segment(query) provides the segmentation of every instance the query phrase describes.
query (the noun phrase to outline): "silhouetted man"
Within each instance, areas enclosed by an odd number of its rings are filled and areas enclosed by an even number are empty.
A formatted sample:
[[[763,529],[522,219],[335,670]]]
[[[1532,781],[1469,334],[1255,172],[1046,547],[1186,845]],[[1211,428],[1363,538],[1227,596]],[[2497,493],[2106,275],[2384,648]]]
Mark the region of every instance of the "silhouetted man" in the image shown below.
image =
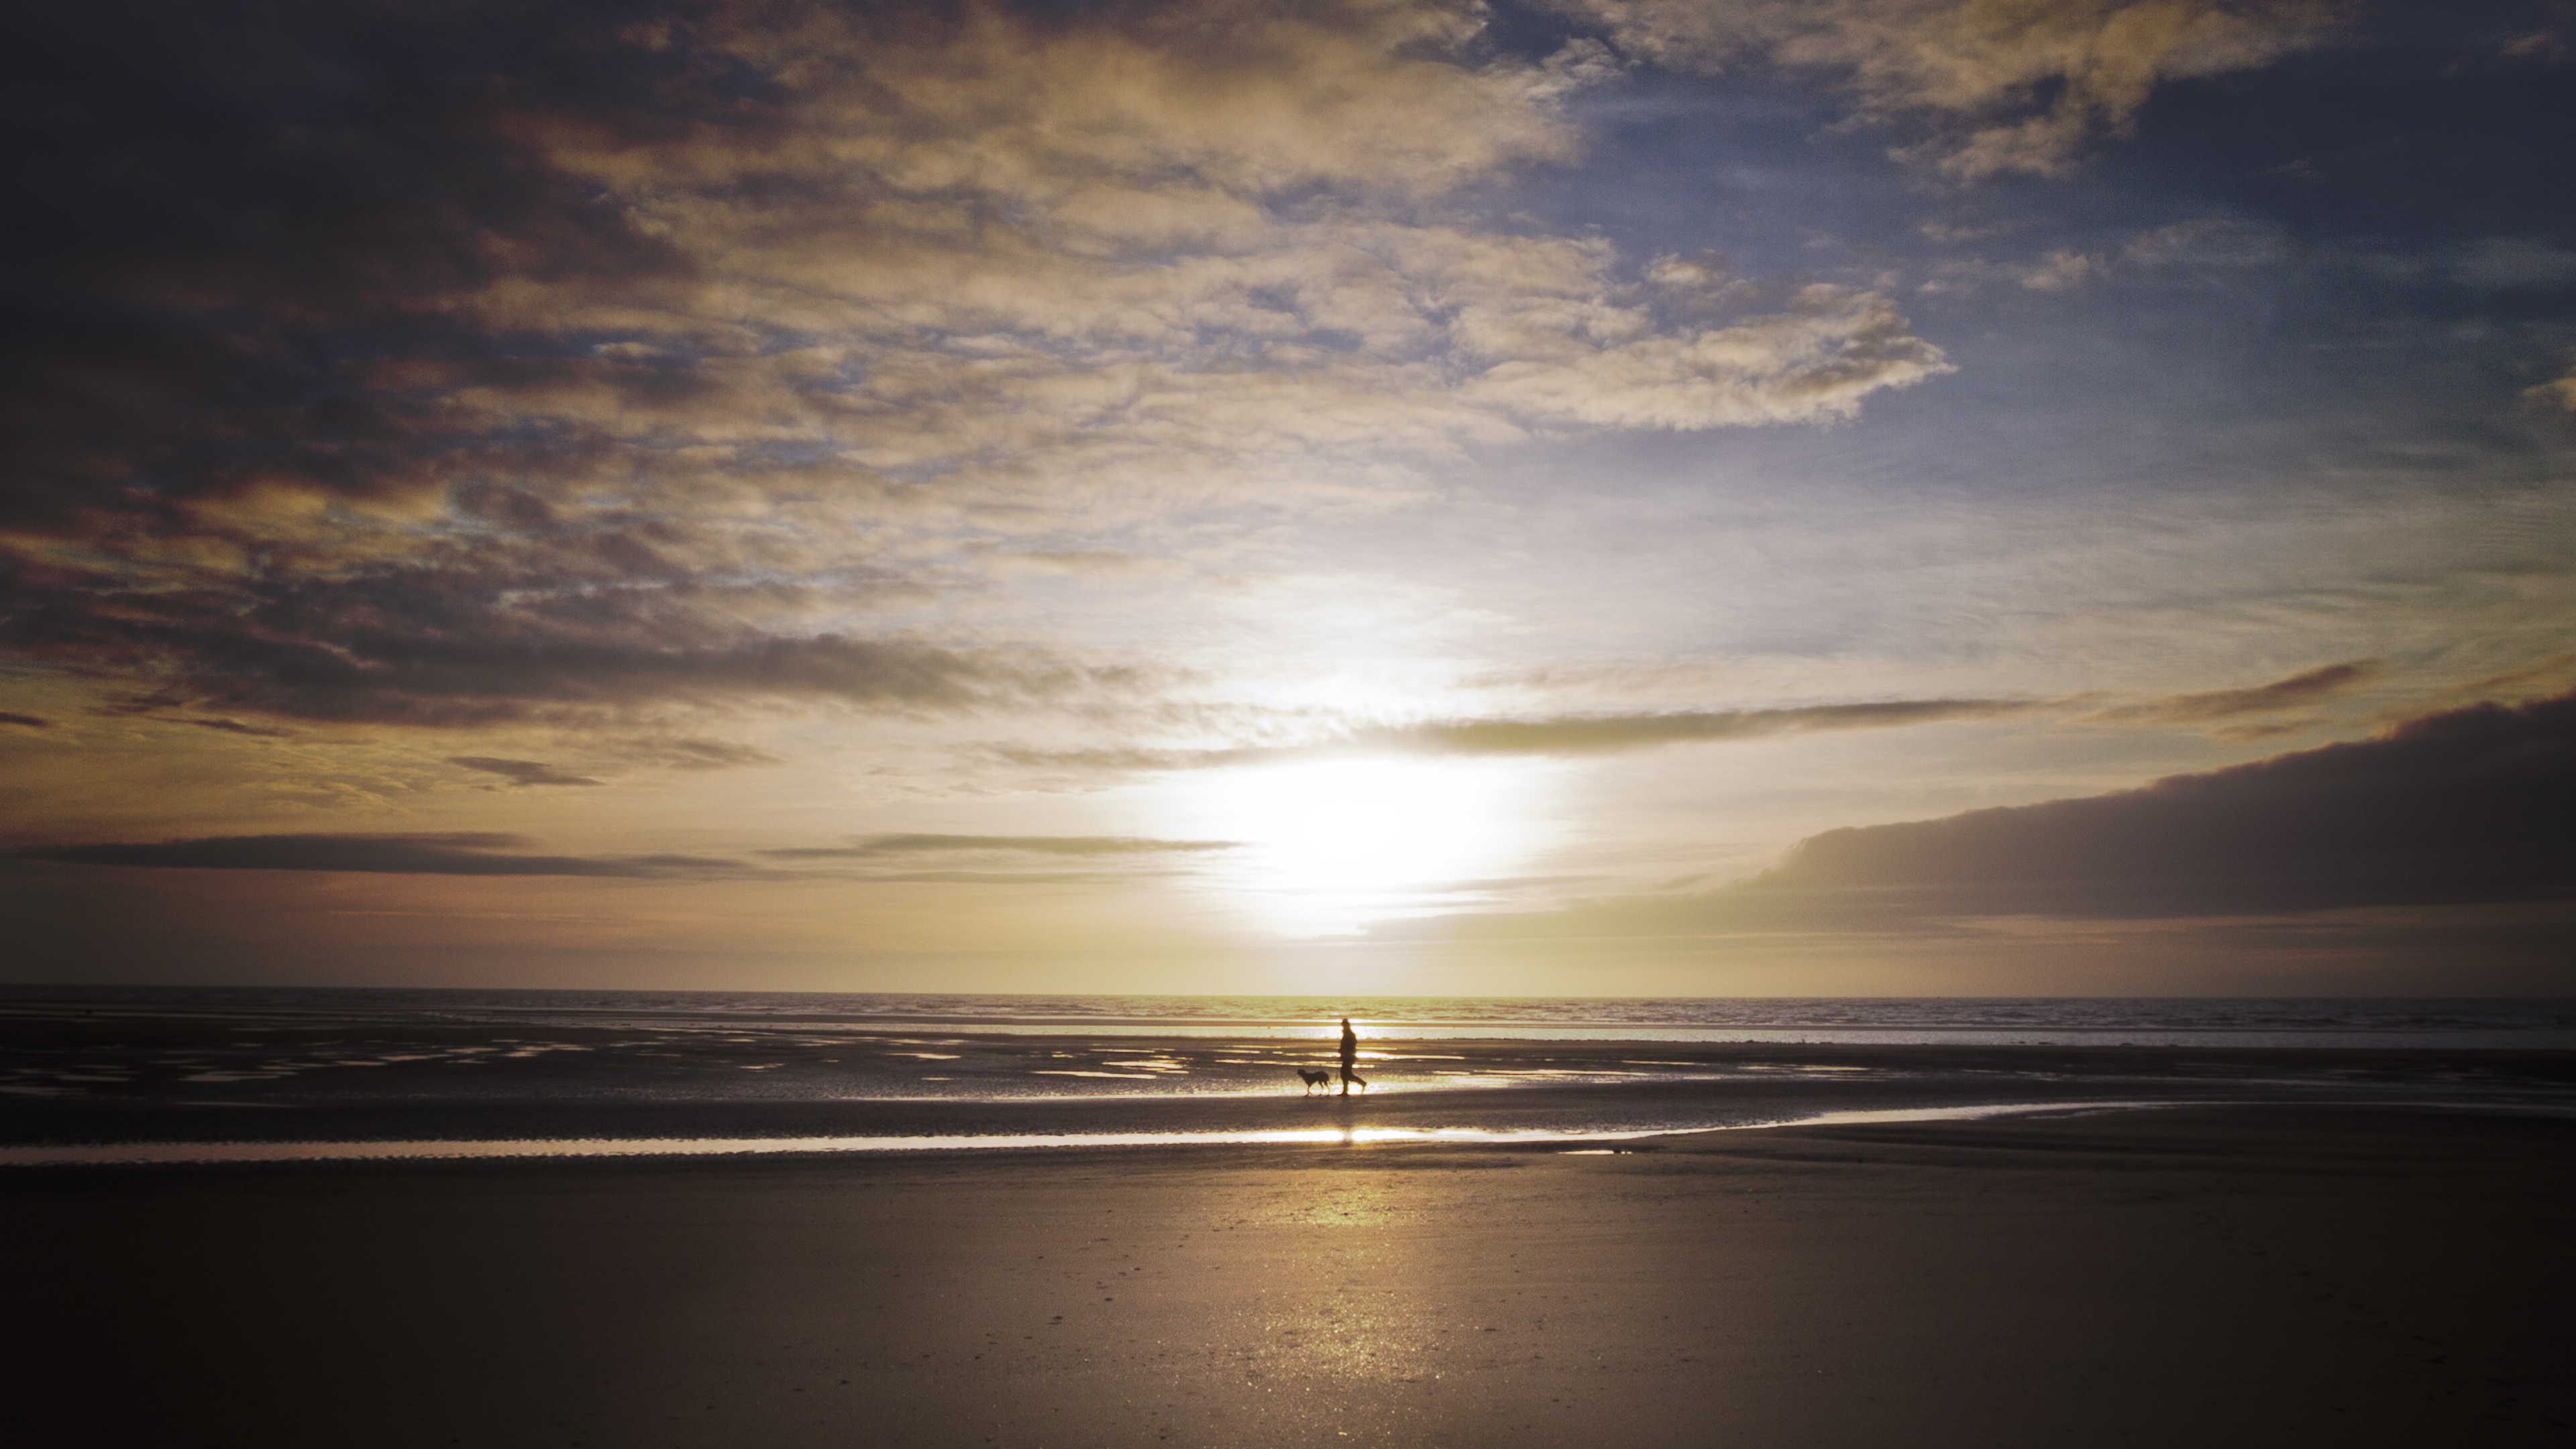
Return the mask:
[[[1368,1085],[1367,1081],[1357,1075],[1354,1069],[1356,1056],[1357,1038],[1349,1020],[1345,1018],[1341,1021],[1340,1058],[1341,1095],[1347,1096],[1351,1084],[1356,1082],[1365,1090]]]

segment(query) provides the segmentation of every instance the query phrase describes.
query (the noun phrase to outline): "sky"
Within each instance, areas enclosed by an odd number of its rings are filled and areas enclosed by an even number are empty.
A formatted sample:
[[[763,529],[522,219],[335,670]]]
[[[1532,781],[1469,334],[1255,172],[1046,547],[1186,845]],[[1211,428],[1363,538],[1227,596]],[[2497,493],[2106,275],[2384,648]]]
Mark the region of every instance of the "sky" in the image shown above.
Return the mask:
[[[1177,0],[1173,3],[303,3],[28,7],[5,22],[11,225],[0,231],[0,884],[13,982],[1571,996],[2576,994],[2576,126],[2576,5],[2277,0]]]

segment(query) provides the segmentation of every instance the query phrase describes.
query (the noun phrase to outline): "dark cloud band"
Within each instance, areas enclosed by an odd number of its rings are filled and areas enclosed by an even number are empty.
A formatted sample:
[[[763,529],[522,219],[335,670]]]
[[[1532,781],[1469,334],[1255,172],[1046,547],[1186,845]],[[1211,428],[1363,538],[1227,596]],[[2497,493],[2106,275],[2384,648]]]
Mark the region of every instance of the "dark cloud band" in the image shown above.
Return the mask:
[[[1221,851],[1238,848],[1238,842],[1207,840],[1173,840],[1127,837],[994,836],[933,834],[892,834],[861,839],[846,847],[783,848],[758,852],[765,857],[785,859],[876,859],[938,853],[1010,853],[1066,857],[1113,857]]]
[[[11,852],[20,858],[70,864],[156,868],[470,876],[560,876],[635,879],[713,878],[761,874],[755,868],[724,859],[668,855],[600,858],[503,853],[507,848],[525,843],[517,836],[487,833],[388,835],[319,834],[212,837],[152,843],[111,843],[29,848]]]
[[[2048,707],[2042,702],[2001,699],[1953,699],[1879,702],[1756,710],[1448,721],[1355,730],[1329,740],[1299,746],[1253,746],[1213,750],[1104,749],[1065,751],[1004,750],[1003,757],[1016,763],[1107,770],[1177,770],[1249,766],[1366,753],[1473,755],[1571,755],[1610,753],[1680,743],[1753,739],[1801,732],[1890,728],[2027,715]]]
[[[599,786],[605,782],[564,772],[542,762],[486,757],[458,756],[448,758],[448,763],[467,769],[501,776],[517,786]]]
[[[1779,866],[1734,886],[1695,894],[1611,899],[1535,915],[1456,918],[1435,928],[1472,935],[1615,936],[1725,934],[1752,931],[1919,930],[1945,920],[2009,916],[2097,919],[2224,917],[2362,908],[2576,900],[2576,694],[2518,707],[2484,705],[2421,718],[2369,740],[2302,751],[2112,794],[1972,812],[1934,820],[1831,830],[1800,843]]]
[[[2306,708],[2349,693],[2379,678],[2386,670],[2381,660],[2362,659],[2326,665],[2257,687],[2183,694],[2098,711],[2089,718],[2114,723],[2179,724],[2211,724],[2279,711]]]

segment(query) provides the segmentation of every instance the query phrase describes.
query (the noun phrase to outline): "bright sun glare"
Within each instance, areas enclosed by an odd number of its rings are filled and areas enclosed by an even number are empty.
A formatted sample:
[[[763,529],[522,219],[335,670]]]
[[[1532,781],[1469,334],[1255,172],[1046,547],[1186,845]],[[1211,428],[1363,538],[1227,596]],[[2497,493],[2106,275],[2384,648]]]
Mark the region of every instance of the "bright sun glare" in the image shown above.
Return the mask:
[[[1367,919],[1407,914],[1455,900],[1461,884],[1510,869],[1534,847],[1535,828],[1525,814],[1532,781],[1526,767],[1495,762],[1355,757],[1217,772],[1189,781],[1186,807],[1196,829],[1243,844],[1221,869],[1221,882],[1233,890],[1252,893],[1258,914],[1273,928],[1314,933],[1352,930]]]

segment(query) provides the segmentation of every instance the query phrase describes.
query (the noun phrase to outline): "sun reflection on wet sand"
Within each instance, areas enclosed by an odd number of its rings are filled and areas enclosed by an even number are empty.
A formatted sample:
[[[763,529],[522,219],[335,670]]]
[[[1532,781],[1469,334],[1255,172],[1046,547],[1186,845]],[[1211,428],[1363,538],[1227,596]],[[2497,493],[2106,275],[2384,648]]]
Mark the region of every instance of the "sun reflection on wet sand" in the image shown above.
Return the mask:
[[[1830,1112],[1773,1120],[1666,1124],[1649,1129],[1568,1130],[1380,1127],[1349,1124],[1337,1127],[1203,1132],[731,1138],[173,1143],[0,1147],[0,1168],[81,1165],[411,1160],[416,1159],[813,1155],[1236,1145],[1542,1145],[1559,1142],[1624,1142],[1672,1132],[1735,1130],[1780,1126],[1952,1120],[2046,1112],[2109,1111],[2171,1104],[2140,1100],[2086,1103],[2024,1103],[1947,1108]]]
[[[1347,1126],[1343,1127],[1224,1132],[752,1138],[165,1143],[0,1148],[0,1167],[128,1163],[343,1161],[455,1158],[527,1158],[841,1154],[1216,1145],[1471,1143],[1502,1144],[1586,1140],[1604,1133]]]

